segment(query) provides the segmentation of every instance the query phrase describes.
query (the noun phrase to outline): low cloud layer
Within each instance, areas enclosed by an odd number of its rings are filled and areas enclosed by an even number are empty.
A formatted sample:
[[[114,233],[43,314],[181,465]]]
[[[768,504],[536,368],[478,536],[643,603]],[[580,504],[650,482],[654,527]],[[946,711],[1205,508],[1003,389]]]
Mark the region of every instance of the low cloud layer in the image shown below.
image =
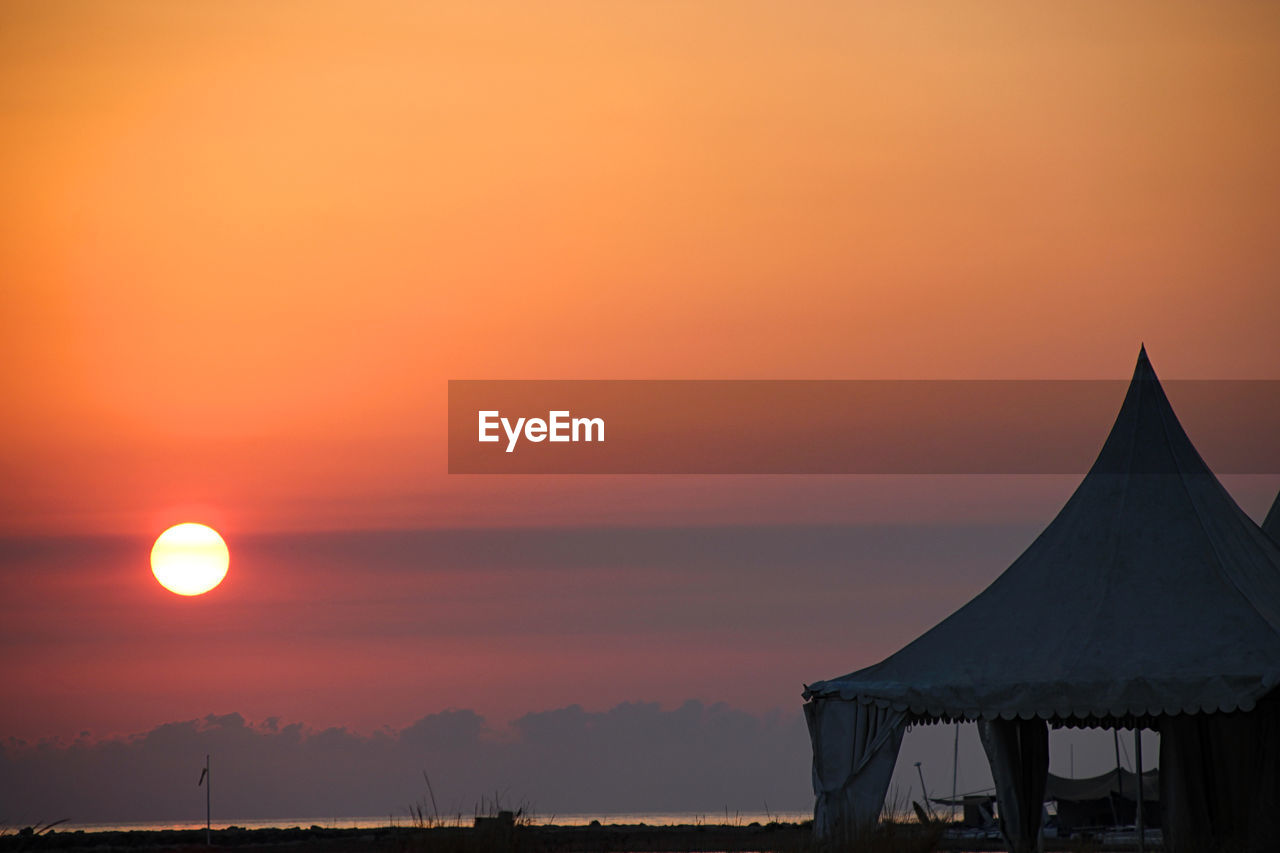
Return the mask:
[[[340,728],[317,730],[271,718],[253,724],[237,713],[161,725],[143,734],[103,740],[83,737],[72,742],[7,740],[0,749],[0,819],[12,825],[65,818],[75,821],[202,820],[205,797],[196,784],[207,753],[212,756],[214,823],[263,818],[387,815],[403,820],[414,803],[432,810],[422,772],[428,772],[440,813],[471,815],[480,804],[499,796],[504,803],[531,808],[539,815],[652,811],[801,811],[811,806],[808,741],[801,715],[754,715],[725,706],[691,701],[669,711],[654,703],[624,703],[604,712],[588,712],[578,706],[527,714],[498,730],[470,709],[428,715],[401,730],[384,729],[367,735]]]

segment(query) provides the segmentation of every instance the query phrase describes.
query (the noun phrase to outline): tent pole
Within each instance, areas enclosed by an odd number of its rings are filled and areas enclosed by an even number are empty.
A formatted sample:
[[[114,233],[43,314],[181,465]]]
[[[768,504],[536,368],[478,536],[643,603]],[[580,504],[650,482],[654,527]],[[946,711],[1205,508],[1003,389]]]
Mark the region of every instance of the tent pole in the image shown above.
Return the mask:
[[[1113,740],[1115,751],[1117,790],[1118,793],[1117,800],[1122,800],[1123,794],[1123,781],[1121,773],[1121,767],[1118,734],[1118,726],[1113,727]],[[1118,803],[1113,800],[1113,817],[1119,827],[1120,821]]]
[[[951,819],[954,823],[957,795],[958,759],[958,743],[960,728],[960,724],[957,720],[955,724],[955,733],[953,755],[953,781],[951,811]]]
[[[1145,832],[1143,794],[1141,736],[1141,727],[1137,726],[1135,730],[1135,743],[1136,801],[1136,826],[1138,834],[1138,853],[1145,853]]]

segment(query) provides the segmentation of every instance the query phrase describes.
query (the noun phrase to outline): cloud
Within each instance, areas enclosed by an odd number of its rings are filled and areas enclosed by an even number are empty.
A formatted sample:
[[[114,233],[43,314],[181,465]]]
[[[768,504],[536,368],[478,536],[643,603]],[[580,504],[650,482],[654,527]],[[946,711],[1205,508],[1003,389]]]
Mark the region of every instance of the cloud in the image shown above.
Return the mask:
[[[264,818],[327,819],[353,815],[406,817],[411,803],[431,808],[422,773],[428,772],[440,812],[468,816],[496,794],[506,803],[529,807],[539,814],[699,811],[805,810],[810,807],[808,742],[800,714],[755,715],[726,706],[690,701],[667,711],[655,703],[625,703],[598,713],[574,706],[526,714],[498,730],[472,710],[452,710],[423,717],[402,730],[382,729],[365,735],[340,727],[317,730],[271,717],[253,724],[237,712],[163,724],[143,733],[107,739],[44,740],[33,744],[11,738],[0,746],[0,796],[9,824],[68,817],[75,821],[199,821],[205,800],[196,784],[207,753],[211,755],[215,823]]]

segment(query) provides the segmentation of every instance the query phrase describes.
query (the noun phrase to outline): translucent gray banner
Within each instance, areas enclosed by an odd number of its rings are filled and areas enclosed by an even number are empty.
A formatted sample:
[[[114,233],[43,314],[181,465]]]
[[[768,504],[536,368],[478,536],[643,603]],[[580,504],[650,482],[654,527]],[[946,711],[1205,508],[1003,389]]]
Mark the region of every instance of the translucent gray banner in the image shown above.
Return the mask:
[[[541,380],[529,381],[457,380],[449,382],[449,472],[459,474],[1073,474],[1086,472],[1095,462],[1130,386],[1125,380],[861,380],[831,381]],[[1280,380],[1174,380],[1161,383],[1181,424],[1212,471],[1218,474],[1280,474]]]

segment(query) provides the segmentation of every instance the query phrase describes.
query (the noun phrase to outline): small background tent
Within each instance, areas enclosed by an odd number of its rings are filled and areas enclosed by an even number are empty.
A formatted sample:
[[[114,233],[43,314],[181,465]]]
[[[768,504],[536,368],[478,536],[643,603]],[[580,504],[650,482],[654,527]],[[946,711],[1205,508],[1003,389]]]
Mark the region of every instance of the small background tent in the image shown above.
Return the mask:
[[[1136,801],[1139,788],[1137,773],[1121,770],[1114,770],[1098,776],[1083,778],[1071,778],[1048,774],[1044,801],[1056,803],[1057,827],[1060,838],[1083,829],[1134,824],[1136,817]],[[1159,826],[1159,770],[1153,770],[1142,773],[1142,791],[1146,826]]]
[[[1280,830],[1280,702],[1268,697],[1280,682],[1280,546],[1239,508],[1206,466],[1179,423],[1143,349],[1121,409],[1095,463],[1059,514],[1012,565],[975,598],[903,649],[876,665],[805,687],[805,709],[814,755],[815,831],[824,837],[860,831],[876,821],[907,724],[975,720],[995,778],[1003,834],[1014,853],[1036,849],[1048,767],[1047,725],[1151,728],[1161,732],[1161,797],[1166,808],[1165,844],[1175,850],[1203,850],[1224,840],[1272,850]]]
[[[1263,523],[1262,528],[1265,532],[1269,534],[1273,540],[1280,542],[1280,493],[1278,493]]]

